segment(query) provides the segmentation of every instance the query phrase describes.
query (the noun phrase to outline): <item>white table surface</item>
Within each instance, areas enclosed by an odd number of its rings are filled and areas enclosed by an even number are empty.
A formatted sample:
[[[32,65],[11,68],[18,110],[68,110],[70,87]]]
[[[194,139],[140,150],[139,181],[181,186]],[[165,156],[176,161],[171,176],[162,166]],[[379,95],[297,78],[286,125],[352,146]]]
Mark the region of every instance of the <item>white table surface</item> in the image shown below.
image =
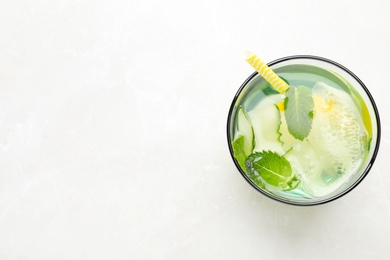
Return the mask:
[[[106,0],[40,1],[1,0],[0,5],[0,259],[390,259],[390,116],[390,0],[360,1],[244,1],[199,0],[195,1]],[[235,168],[228,150],[226,138],[226,118],[231,101],[239,86],[254,71],[242,60],[242,52],[250,48],[268,62],[281,57],[297,54],[310,54],[330,58],[349,68],[365,82],[377,102],[382,122],[382,140],[379,154],[372,170],[363,183],[345,197],[325,205],[313,207],[298,207],[281,204],[263,196],[250,187]]]

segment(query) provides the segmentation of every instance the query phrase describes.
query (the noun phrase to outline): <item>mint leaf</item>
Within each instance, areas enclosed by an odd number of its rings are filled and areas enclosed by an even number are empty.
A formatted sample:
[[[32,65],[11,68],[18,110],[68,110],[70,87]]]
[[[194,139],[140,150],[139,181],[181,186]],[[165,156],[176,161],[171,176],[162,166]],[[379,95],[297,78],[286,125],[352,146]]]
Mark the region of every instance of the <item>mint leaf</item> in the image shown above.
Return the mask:
[[[261,158],[262,157],[262,153],[256,152],[248,156],[248,157],[245,161],[246,172],[248,177],[259,187],[263,189],[265,189],[265,185],[262,178],[261,178],[259,174],[254,168],[254,162]]]
[[[244,170],[246,169],[245,164],[246,157],[244,149],[244,141],[245,143],[244,137],[245,136],[241,135],[232,142],[232,145],[234,157],[242,169]]]
[[[283,156],[271,151],[255,152],[247,158],[245,162],[248,175],[255,183],[261,187],[264,186],[264,182],[275,187],[280,188],[284,190],[289,190],[295,188],[299,184],[300,180],[293,174],[291,166],[289,161]]]
[[[311,89],[304,86],[300,86],[296,88],[291,86],[286,93],[286,97],[284,101],[285,114],[288,130],[292,136],[301,141],[309,135],[311,129],[313,117],[314,101],[313,101]]]

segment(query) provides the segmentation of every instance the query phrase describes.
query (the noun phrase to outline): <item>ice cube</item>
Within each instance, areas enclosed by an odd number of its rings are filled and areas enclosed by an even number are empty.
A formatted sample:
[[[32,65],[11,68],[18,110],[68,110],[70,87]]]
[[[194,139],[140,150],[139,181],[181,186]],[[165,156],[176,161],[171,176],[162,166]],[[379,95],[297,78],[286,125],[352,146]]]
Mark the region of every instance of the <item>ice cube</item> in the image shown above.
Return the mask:
[[[342,186],[359,168],[363,158],[366,145],[367,135],[361,116],[354,102],[348,94],[342,90],[336,89],[321,82],[315,85],[313,89],[314,109],[314,114],[311,132],[306,141],[302,142],[298,145],[294,145],[292,151],[289,153],[288,158],[297,169],[302,172],[303,179],[303,183],[309,193],[315,196],[323,196],[336,189]]]

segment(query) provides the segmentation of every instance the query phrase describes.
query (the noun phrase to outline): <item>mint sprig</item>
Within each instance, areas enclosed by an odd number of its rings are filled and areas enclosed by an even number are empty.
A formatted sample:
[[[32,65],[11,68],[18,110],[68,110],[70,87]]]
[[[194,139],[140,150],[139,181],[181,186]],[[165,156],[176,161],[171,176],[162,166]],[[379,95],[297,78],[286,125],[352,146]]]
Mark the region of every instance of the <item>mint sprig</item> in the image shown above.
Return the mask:
[[[250,155],[245,161],[248,176],[254,183],[263,188],[265,183],[284,190],[289,190],[295,188],[300,182],[299,178],[293,173],[290,163],[285,157],[271,151],[264,151],[262,152],[257,152]]]
[[[285,114],[288,130],[292,136],[301,141],[309,135],[312,125],[313,115],[314,103],[312,95],[312,91],[308,87],[302,86],[296,88],[291,86],[286,93],[286,97],[284,101]]]

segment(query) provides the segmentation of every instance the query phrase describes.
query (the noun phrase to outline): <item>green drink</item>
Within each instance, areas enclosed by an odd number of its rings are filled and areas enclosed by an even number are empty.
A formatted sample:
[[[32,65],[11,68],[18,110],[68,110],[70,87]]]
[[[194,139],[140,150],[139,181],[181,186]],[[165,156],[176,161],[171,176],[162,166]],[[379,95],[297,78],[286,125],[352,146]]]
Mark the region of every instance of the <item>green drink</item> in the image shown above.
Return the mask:
[[[279,201],[297,205],[313,205],[328,202],[343,195],[355,187],[366,175],[374,162],[379,145],[380,133],[379,115],[372,97],[362,82],[351,72],[342,66],[330,60],[311,56],[293,56],[270,63],[270,68],[291,87],[282,95],[257,73],[252,74],[244,83],[233,100],[228,119],[228,143],[234,161],[242,174],[252,186],[264,194]]]

